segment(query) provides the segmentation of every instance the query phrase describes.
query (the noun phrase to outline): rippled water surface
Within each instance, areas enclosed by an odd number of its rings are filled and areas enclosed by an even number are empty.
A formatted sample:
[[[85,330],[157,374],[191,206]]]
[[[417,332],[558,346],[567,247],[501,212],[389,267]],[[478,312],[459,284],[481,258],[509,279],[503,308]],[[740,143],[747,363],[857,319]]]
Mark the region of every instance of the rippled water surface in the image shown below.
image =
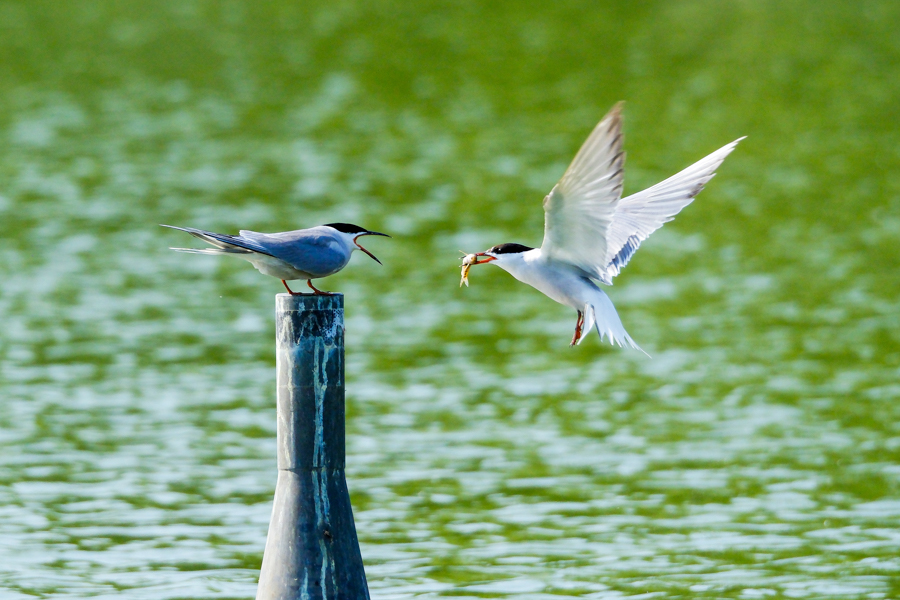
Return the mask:
[[[395,235],[369,243],[384,268],[360,255],[322,287],[345,292],[347,305],[348,479],[373,598],[900,598],[900,35],[900,5],[893,2],[397,3],[387,2],[40,2],[0,2],[0,588],[3,598],[253,598],[275,486],[273,297],[282,287],[243,262],[169,252],[193,241],[157,223],[270,232],[344,220]],[[630,334],[654,357],[603,345],[595,338],[569,349],[575,315],[493,267],[473,268],[471,289],[458,289],[458,250],[477,251],[502,242],[541,243],[542,200],[598,118],[619,99],[626,99],[627,192],[651,185],[740,135],[749,135],[694,204],[647,241],[609,292]]]

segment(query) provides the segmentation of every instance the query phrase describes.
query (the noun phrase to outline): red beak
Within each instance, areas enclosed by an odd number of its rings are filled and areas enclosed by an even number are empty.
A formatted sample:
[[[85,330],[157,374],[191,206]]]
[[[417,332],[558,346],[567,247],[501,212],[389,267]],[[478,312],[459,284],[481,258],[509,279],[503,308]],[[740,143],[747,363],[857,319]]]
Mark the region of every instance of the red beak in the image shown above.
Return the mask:
[[[475,257],[487,257],[483,260],[477,260],[472,264],[484,264],[496,260],[496,257],[490,256],[485,252],[475,253]]]
[[[358,243],[358,238],[367,235],[374,235],[387,237],[391,237],[389,235],[377,232],[372,231],[358,235],[353,239],[354,243],[358,248],[369,256],[379,264],[382,264],[380,260],[374,255]]]

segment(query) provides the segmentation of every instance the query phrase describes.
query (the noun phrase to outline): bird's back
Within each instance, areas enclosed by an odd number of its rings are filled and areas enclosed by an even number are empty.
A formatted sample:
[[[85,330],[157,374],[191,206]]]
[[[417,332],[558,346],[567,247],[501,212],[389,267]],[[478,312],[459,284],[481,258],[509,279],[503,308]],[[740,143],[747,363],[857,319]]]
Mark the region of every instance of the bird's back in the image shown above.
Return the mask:
[[[319,227],[271,234],[242,230],[240,235],[264,247],[269,254],[288,263],[298,270],[308,273],[315,277],[324,277],[340,271],[348,262],[351,254],[349,249],[345,248],[341,240],[329,233],[327,229]]]

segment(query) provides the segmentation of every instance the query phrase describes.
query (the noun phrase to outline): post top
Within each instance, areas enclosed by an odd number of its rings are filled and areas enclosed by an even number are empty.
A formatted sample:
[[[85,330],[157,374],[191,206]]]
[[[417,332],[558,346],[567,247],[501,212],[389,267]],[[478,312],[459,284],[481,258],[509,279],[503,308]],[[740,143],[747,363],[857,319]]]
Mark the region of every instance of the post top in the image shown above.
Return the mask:
[[[344,296],[340,293],[334,293],[326,295],[305,294],[301,295],[292,295],[285,293],[280,293],[276,295],[276,308],[280,311],[289,311],[332,310],[343,309],[344,305]]]

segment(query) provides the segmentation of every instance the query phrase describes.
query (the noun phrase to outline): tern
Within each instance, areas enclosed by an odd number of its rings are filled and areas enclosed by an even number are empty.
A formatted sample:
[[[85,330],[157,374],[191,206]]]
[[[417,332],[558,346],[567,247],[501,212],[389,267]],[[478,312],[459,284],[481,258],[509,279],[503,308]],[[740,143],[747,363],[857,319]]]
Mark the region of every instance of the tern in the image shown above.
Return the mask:
[[[382,265],[377,257],[359,244],[358,238],[369,235],[391,237],[386,234],[368,230],[359,226],[345,223],[331,223],[310,228],[272,234],[241,230],[237,236],[222,234],[197,229],[165,225],[161,226],[186,232],[216,247],[198,249],[186,248],[170,248],[180,252],[216,255],[232,255],[247,260],[260,272],[280,279],[290,295],[307,295],[293,292],[287,284],[287,280],[305,280],[315,295],[328,295],[312,285],[312,280],[329,276],[343,269],[348,263],[354,250],[360,250]]]
[[[626,331],[610,299],[596,284],[612,285],[612,280],[627,264],[643,240],[687,206],[715,174],[716,170],[744,137],[735,140],[671,177],[645,190],[623,198],[624,162],[622,123],[622,103],[618,103],[597,125],[582,146],[560,180],[543,200],[545,215],[544,237],[540,249],[514,243],[499,244],[486,251],[467,255],[463,262],[463,282],[467,283],[468,268],[475,264],[492,263],[561,304],[574,308],[577,312],[575,332],[570,345],[581,344],[583,333],[595,327],[601,339],[607,336],[611,344],[628,345],[643,352]]]

